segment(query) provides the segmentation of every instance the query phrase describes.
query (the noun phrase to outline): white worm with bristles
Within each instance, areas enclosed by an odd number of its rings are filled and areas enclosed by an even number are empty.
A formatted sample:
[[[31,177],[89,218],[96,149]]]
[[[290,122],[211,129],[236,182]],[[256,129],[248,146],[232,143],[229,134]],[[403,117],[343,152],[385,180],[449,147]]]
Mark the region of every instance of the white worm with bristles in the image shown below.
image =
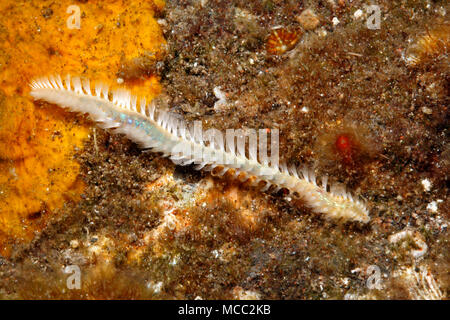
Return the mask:
[[[300,172],[293,166],[277,165],[269,167],[267,163],[258,161],[253,151],[247,158],[244,150],[231,150],[222,143],[207,143],[203,140],[203,136],[191,128],[179,127],[180,120],[177,116],[165,111],[157,111],[153,105],[147,105],[144,99],[139,100],[126,89],[117,89],[110,93],[107,85],[98,82],[92,91],[88,80],[67,76],[64,81],[60,76],[35,79],[31,83],[31,94],[34,98],[56,104],[75,112],[86,113],[103,128],[113,129],[115,133],[122,133],[143,148],[158,152],[170,158],[177,164],[186,165],[195,163],[198,170],[203,169],[211,172],[217,167],[222,168],[216,175],[221,176],[230,170],[234,170],[234,177],[242,181],[251,179],[254,186],[264,181],[263,191],[269,190],[272,186],[276,190],[284,188],[294,194],[298,194],[307,205],[315,212],[324,214],[326,218],[342,221],[357,221],[366,223],[370,220],[367,209],[362,201],[358,200],[343,189],[332,185],[328,191],[327,177],[322,179],[322,185],[318,186],[313,171],[303,168]],[[219,159],[233,159],[230,164],[218,163],[211,159],[200,158],[194,154],[189,157],[174,151],[180,146],[190,150],[200,150],[200,154],[214,155]]]

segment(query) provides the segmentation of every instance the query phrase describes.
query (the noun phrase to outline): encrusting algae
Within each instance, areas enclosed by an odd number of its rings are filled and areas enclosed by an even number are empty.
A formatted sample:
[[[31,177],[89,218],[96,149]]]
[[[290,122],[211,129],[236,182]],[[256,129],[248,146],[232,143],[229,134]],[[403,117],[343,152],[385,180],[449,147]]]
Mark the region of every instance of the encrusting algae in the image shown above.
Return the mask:
[[[37,4],[27,1],[2,1],[0,7],[2,18],[0,25],[0,106],[0,212],[0,253],[7,256],[14,241],[31,240],[35,231],[41,230],[52,213],[69,199],[77,199],[84,186],[78,178],[79,165],[73,158],[74,150],[82,148],[83,142],[88,136],[90,128],[83,119],[55,109],[45,104],[34,104],[28,95],[27,82],[44,70],[50,72],[68,71],[97,77],[110,83],[126,63],[143,55],[160,55],[164,50],[164,41],[160,29],[153,15],[165,5],[160,1],[151,2],[131,1],[125,7],[122,1],[110,1],[106,7],[102,1],[91,1],[87,4],[77,3],[80,10],[80,29],[68,27],[68,20],[72,13],[66,11],[73,1],[42,1]],[[147,75],[134,84],[150,99],[161,90],[157,78]]]

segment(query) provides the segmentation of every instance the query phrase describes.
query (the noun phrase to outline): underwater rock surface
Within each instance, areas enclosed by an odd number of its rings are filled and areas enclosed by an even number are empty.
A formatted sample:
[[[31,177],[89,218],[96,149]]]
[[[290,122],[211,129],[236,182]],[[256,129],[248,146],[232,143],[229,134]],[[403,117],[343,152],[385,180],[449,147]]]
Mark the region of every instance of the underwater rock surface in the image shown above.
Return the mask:
[[[80,29],[67,28],[69,1],[4,1],[0,6],[0,188],[0,299],[246,299],[444,299],[449,297],[449,216],[448,181],[450,154],[448,140],[449,72],[448,49],[449,38],[448,5],[445,1],[378,1],[381,17],[379,28],[373,28],[374,19],[362,1],[232,1],[136,1],[75,2],[80,9]],[[367,224],[329,222],[283,192],[266,194],[232,180],[215,178],[190,166],[181,168],[153,153],[145,153],[125,138],[97,127],[84,116],[70,114],[51,104],[31,101],[27,82],[38,75],[75,73],[110,83],[120,83],[150,100],[158,95],[157,104],[179,114],[190,121],[201,120],[204,129],[280,129],[280,158],[290,164],[314,166],[319,174],[346,185],[367,200],[371,221]],[[83,273],[80,289],[67,289],[65,267],[76,265]]]

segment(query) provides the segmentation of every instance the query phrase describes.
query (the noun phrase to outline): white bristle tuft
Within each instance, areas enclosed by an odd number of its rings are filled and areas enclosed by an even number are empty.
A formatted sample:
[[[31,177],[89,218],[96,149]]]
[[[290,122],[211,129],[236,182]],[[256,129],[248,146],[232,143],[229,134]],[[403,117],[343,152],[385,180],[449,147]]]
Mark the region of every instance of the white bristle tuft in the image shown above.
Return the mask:
[[[79,94],[84,94],[84,92],[83,92],[81,83],[80,78],[76,77],[72,79],[72,83],[74,87],[74,91]]]
[[[95,95],[99,98],[101,97],[102,89],[102,88],[101,84],[97,84],[95,87]]]
[[[131,98],[131,109],[136,112],[137,112],[137,96],[133,95]]]
[[[147,116],[146,111],[146,101],[145,97],[140,100],[140,111],[141,115],[146,116]]]
[[[64,86],[60,75],[57,75],[56,80],[58,86],[61,90],[65,90],[65,87]]]
[[[71,83],[71,78],[69,74],[66,77],[66,88],[69,92],[70,91],[72,90]]]
[[[327,191],[327,188],[328,176],[324,175],[326,176],[323,176],[322,181],[322,187],[324,191]]]
[[[298,179],[299,179],[299,178],[296,167],[294,166],[296,165],[291,165],[290,167],[289,165],[288,171],[289,169],[289,173]]]
[[[56,89],[57,87],[56,83],[53,76],[49,76],[48,81],[49,79],[50,86],[51,88]]]
[[[84,90],[88,95],[92,95],[90,86],[90,82],[89,79],[83,79],[82,84],[82,86]]]

